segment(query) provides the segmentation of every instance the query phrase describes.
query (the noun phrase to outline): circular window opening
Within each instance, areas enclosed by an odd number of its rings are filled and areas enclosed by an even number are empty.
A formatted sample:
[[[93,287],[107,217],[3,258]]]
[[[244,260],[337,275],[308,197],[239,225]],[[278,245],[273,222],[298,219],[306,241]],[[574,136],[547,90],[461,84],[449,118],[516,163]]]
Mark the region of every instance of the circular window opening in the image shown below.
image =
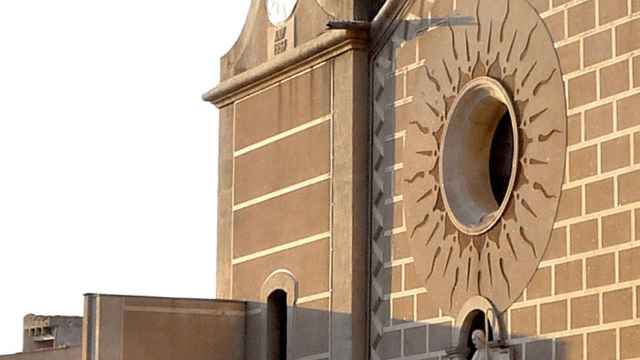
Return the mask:
[[[462,231],[473,236],[488,231],[498,220],[505,208],[514,185],[518,155],[518,139],[516,118],[514,108],[507,92],[498,81],[486,77],[482,77],[473,80],[465,86],[454,103],[448,121],[441,150],[442,158],[440,165],[440,171],[443,184],[443,195],[447,210],[454,224]]]

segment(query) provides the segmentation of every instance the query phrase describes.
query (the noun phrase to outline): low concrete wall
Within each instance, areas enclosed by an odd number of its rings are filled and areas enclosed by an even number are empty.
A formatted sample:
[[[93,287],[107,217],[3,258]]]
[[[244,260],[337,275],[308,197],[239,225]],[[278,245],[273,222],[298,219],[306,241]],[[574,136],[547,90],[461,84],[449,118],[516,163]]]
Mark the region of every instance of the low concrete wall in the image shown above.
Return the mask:
[[[104,295],[87,295],[85,303],[85,322],[83,338],[84,349],[83,360],[138,360],[142,359],[165,360],[179,359],[202,360],[244,360],[245,322],[246,304],[242,302],[118,296]]]
[[[19,353],[11,355],[6,355],[0,356],[0,360],[81,360],[82,350],[81,352],[81,347],[73,347],[69,348],[52,351],[43,351],[37,352]]]

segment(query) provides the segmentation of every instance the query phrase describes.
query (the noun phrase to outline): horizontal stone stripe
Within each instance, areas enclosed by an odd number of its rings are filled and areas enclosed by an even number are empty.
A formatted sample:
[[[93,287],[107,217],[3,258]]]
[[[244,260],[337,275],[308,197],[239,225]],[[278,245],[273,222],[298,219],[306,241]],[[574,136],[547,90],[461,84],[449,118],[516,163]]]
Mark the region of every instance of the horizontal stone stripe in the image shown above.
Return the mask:
[[[236,103],[235,134],[235,150],[241,149],[303,124],[331,113],[331,66],[327,64],[284,82],[276,86]]]
[[[301,298],[298,299],[297,304],[303,304],[316,302],[319,300],[328,299],[331,295],[331,291],[321,293],[312,295]]]
[[[165,307],[157,307],[135,306],[125,306],[124,310],[130,312],[148,312],[155,313],[172,314],[195,315],[223,316],[244,316],[246,312],[242,311],[236,311],[216,309],[193,309]]]
[[[245,208],[239,209],[233,213],[233,257],[237,258],[256,253],[300,239],[329,231],[330,195],[330,182],[326,180]]]
[[[234,280],[233,291],[233,298],[238,300],[263,301],[260,297],[263,283],[272,272],[279,269],[287,269],[294,275],[299,282],[298,295],[300,299],[312,295],[329,291],[329,274],[330,242],[328,238],[312,243],[239,264],[233,265],[233,276]]]
[[[236,180],[234,186],[234,200],[236,204],[244,202],[249,200],[330,172],[330,122],[325,122],[320,125],[311,128],[236,158],[234,164],[234,176]]]
[[[277,253],[297,247],[301,246],[317,241],[325,239],[330,237],[330,233],[326,232],[321,234],[315,235],[298,240],[268,249],[252,254],[238,258],[232,260],[232,264],[239,264],[250,261]]]
[[[256,150],[299,133],[316,126],[324,123],[332,119],[332,115],[329,114],[301,125],[280,133],[256,143],[250,145],[234,152],[234,157],[239,157]]]
[[[236,211],[273,199],[290,193],[316,184],[330,179],[330,174],[324,174],[317,177],[312,178],[275,191],[264,195],[233,206],[233,211]]]

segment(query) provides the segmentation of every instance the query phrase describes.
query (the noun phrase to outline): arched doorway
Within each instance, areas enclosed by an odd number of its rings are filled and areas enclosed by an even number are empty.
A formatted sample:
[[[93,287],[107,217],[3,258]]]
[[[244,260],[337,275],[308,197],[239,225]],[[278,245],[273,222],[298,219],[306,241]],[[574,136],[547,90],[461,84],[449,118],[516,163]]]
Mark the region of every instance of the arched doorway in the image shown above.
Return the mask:
[[[270,360],[286,360],[287,346],[287,294],[284,290],[278,289],[272,292],[268,297],[267,302],[267,358]]]

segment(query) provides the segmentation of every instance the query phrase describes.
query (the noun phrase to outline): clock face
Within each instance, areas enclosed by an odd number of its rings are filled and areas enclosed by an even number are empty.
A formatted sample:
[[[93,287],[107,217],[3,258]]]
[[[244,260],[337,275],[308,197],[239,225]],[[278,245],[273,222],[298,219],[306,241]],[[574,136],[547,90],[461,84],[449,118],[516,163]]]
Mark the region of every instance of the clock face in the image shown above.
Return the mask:
[[[299,0],[266,0],[266,4],[268,16],[269,20],[275,25],[283,22],[289,18],[293,11],[298,1]]]

